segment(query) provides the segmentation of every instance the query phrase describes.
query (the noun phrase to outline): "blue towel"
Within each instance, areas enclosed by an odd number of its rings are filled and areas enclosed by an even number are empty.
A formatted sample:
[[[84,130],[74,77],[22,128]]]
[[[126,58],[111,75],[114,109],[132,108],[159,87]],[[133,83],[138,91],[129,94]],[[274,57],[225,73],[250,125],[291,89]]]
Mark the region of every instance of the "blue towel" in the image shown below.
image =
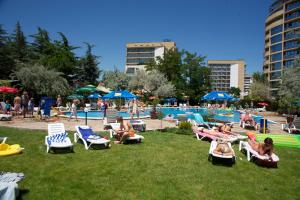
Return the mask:
[[[97,138],[101,138],[101,137],[95,134],[91,128],[86,128],[88,129],[80,128],[79,126],[79,130],[81,134],[83,139],[86,140],[90,138],[94,138],[94,140],[97,136]]]
[[[66,133],[61,133],[52,135],[48,137],[47,136],[47,141],[48,145],[51,145],[52,142],[61,143],[65,142],[65,140],[68,134],[65,132]]]

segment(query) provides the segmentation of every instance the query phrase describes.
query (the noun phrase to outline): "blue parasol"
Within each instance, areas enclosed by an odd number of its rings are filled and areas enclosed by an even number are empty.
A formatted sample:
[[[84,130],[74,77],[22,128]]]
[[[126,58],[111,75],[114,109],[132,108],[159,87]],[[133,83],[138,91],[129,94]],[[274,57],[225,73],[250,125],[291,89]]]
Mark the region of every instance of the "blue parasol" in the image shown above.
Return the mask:
[[[229,94],[226,92],[213,91],[200,98],[203,100],[208,100],[223,101],[229,101],[233,99],[233,97]]]
[[[136,96],[135,95],[131,93],[126,90],[121,90],[123,91],[114,91],[102,97],[102,99],[105,99],[103,100],[108,99],[135,99],[138,97]]]

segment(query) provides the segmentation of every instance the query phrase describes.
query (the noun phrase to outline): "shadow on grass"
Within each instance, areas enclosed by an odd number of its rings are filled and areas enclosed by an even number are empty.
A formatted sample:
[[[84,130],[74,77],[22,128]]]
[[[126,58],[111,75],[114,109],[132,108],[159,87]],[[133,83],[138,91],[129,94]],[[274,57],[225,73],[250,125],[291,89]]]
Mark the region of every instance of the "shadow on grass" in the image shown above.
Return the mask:
[[[16,200],[22,200],[23,199],[23,195],[24,197],[28,192],[29,194],[29,190],[27,189],[20,189],[19,191],[18,198],[17,196]]]

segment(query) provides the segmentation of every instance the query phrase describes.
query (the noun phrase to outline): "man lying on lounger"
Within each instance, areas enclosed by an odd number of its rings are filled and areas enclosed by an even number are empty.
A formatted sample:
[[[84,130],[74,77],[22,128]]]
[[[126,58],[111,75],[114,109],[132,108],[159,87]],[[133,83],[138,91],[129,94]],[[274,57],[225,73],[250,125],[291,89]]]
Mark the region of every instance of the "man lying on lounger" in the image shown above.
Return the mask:
[[[234,152],[231,147],[227,144],[229,143],[223,142],[218,141],[218,143],[216,147],[213,152],[213,153],[221,155],[230,156],[234,156]]]

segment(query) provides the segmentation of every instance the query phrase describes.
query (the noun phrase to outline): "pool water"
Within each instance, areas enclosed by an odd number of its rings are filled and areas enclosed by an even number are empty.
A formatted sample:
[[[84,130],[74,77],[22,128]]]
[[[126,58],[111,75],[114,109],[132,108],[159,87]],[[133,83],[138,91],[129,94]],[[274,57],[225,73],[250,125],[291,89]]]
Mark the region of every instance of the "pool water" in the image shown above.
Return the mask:
[[[209,110],[205,108],[169,108],[164,107],[160,108],[157,108],[157,111],[163,112],[164,116],[171,114],[176,118],[177,118],[177,114],[187,114],[188,118],[190,119],[194,119],[193,113],[198,113],[204,116],[209,115],[213,116],[216,120],[232,122],[239,122],[240,118],[240,113],[236,111],[228,110]],[[103,119],[103,111],[91,111],[87,113],[87,117],[91,119]],[[149,118],[150,116],[151,109],[147,109],[143,112],[139,111],[141,112],[139,114],[140,118]],[[129,119],[131,115],[127,112],[125,112],[121,111],[123,112],[118,112],[118,116],[122,116],[125,119]],[[81,111],[78,111],[77,114],[79,118],[85,118],[85,112]],[[70,116],[70,112],[65,112],[64,115],[68,117]]]

